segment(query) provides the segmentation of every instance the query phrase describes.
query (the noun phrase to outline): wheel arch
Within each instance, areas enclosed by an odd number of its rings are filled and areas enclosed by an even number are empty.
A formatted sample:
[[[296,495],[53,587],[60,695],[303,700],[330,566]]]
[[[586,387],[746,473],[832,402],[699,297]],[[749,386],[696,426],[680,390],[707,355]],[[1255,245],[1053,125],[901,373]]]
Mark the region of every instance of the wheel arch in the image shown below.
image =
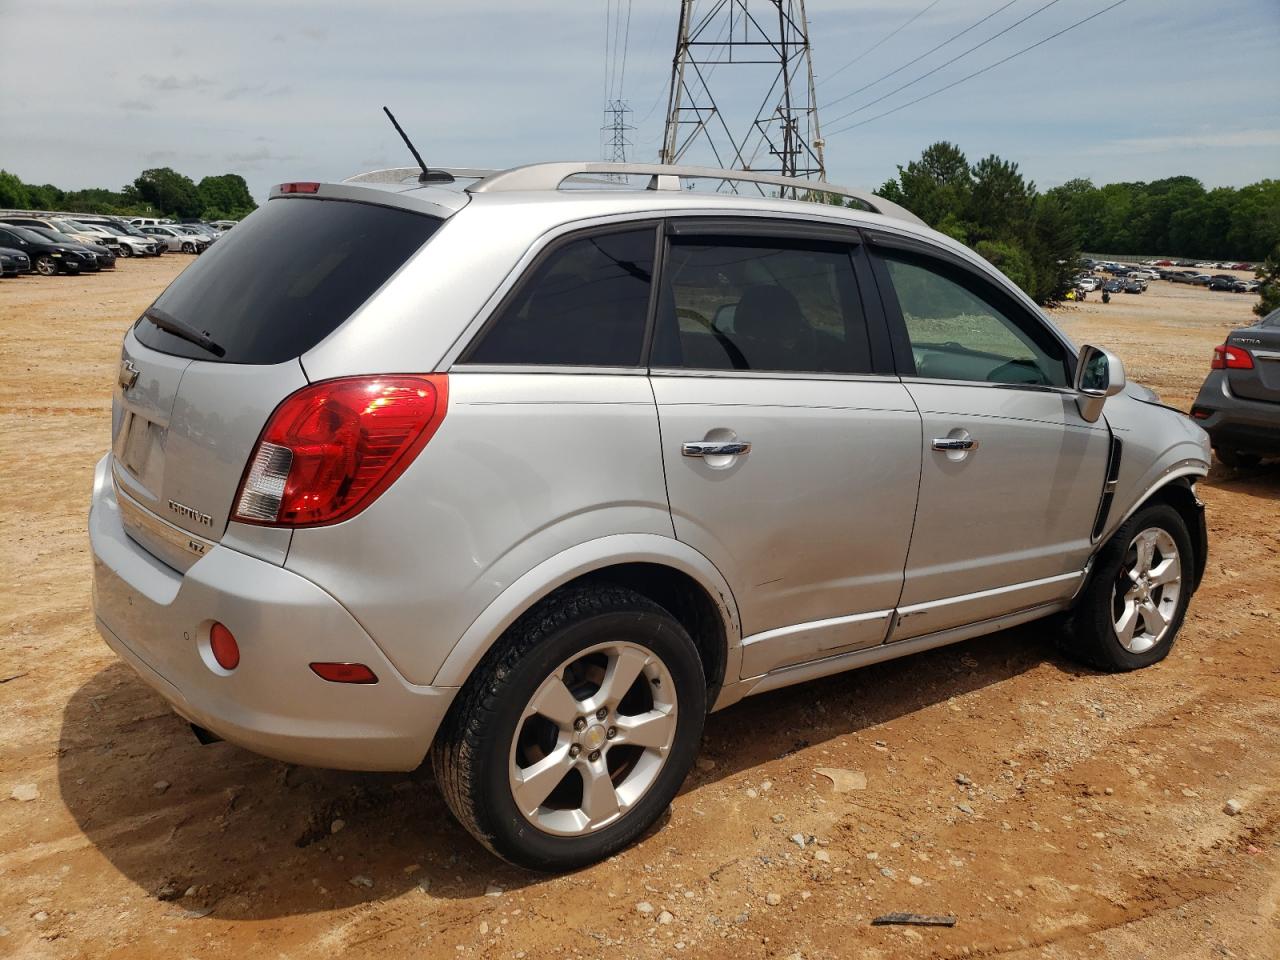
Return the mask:
[[[1164,503],[1176,510],[1185,522],[1191,540],[1194,554],[1192,590],[1198,589],[1207,561],[1208,547],[1203,505],[1194,489],[1194,484],[1206,475],[1206,466],[1197,461],[1181,464],[1169,471],[1150,487],[1126,510],[1116,519],[1108,523],[1105,534],[1098,540],[1097,551],[1101,549],[1127,520],[1145,506],[1156,503]]]
[[[470,625],[431,681],[434,686],[462,686],[485,655],[519,617],[543,599],[563,588],[593,582],[605,582],[633,589],[663,606],[688,630],[698,648],[707,675],[709,704],[714,702],[723,684],[737,680],[741,651],[741,631],[736,602],[724,576],[704,555],[678,540],[650,534],[619,534],[575,545],[539,564],[506,588]]]

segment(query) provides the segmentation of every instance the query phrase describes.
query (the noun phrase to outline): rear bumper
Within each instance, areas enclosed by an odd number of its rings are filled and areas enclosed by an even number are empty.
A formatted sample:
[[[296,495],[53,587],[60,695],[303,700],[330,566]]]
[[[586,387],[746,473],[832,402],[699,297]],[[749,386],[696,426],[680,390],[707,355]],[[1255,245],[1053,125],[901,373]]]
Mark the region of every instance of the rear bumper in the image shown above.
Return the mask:
[[[239,746],[289,763],[359,770],[412,770],[420,764],[457,688],[414,686],[403,679],[364,630],[336,600],[309,581],[280,567],[221,546],[214,547],[183,574],[163,564],[125,534],[111,479],[109,454],[97,465],[89,528],[94,567],[93,604],[97,626],[106,643],[184,717]],[[316,677],[307,664],[318,661],[359,662],[372,667],[380,682],[366,685],[331,683]],[[215,620],[228,626],[238,641],[242,660],[235,671],[221,671],[208,650],[208,630]]]
[[[1196,421],[1210,436],[1213,446],[1263,456],[1280,456],[1280,404],[1242,398],[1231,393],[1220,371],[1213,371],[1202,387],[1193,407],[1195,412],[1206,411],[1209,415]]]

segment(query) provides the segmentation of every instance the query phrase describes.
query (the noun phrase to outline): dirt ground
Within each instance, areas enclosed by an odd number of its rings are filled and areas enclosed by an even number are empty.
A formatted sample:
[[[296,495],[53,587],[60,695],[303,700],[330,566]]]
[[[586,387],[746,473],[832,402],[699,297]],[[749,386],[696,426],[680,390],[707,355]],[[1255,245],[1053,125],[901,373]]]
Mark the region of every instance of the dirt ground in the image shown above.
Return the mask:
[[[1213,546],[1207,574],[1171,657],[1131,676],[1098,675],[1064,660],[1036,625],[750,699],[710,719],[701,761],[660,827],[617,858],[570,876],[540,877],[495,862],[448,815],[428,775],[361,775],[289,767],[222,744],[200,747],[184,723],[102,644],[91,623],[86,517],[93,464],[108,446],[109,401],[123,330],[188,260],[176,254],[95,276],[0,281],[0,712],[0,956],[28,958],[457,957],[761,957],[1272,958],[1280,956],[1280,467],[1215,472],[1203,487]],[[1187,409],[1225,330],[1247,321],[1253,298],[1155,282],[1147,293],[1073,305],[1057,313],[1072,337],[1117,348],[1133,376]],[[870,926],[871,918],[893,910],[955,915],[952,929]],[[817,767],[862,772],[866,788],[839,794]]]

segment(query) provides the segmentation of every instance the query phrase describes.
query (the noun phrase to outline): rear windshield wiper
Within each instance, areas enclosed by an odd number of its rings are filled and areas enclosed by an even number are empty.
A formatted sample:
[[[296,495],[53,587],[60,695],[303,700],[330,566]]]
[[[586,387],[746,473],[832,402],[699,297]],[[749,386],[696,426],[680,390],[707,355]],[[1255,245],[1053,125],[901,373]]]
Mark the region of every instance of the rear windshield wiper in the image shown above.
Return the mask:
[[[210,337],[208,333],[183,322],[165,311],[152,306],[142,316],[160,329],[198,346],[219,357],[225,356],[226,350]]]

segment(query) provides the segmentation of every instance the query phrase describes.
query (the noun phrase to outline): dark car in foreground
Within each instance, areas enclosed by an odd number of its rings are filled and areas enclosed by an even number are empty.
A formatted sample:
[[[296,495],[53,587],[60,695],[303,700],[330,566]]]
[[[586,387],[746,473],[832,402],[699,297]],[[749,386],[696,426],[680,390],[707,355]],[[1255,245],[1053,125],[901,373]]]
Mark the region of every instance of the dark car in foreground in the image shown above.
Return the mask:
[[[77,241],[71,237],[51,227],[27,227],[31,232],[41,235],[52,242],[61,243],[87,255],[86,269],[95,271],[103,269],[114,268],[117,259],[108,247],[90,242]]]
[[[1275,310],[1255,326],[1233,330],[1222,345],[1214,348],[1212,368],[1197,397],[1190,415],[1209,433],[1217,458],[1230,467],[1253,466],[1262,458],[1280,456],[1280,310]]]
[[[9,247],[0,246],[0,276],[14,276],[31,272],[32,268],[30,257],[21,250]]]
[[[96,260],[88,250],[75,250],[76,245],[54,242],[33,230],[0,223],[0,245],[20,250],[29,257],[35,270],[42,275],[49,276],[59,273],[78,274]]]

